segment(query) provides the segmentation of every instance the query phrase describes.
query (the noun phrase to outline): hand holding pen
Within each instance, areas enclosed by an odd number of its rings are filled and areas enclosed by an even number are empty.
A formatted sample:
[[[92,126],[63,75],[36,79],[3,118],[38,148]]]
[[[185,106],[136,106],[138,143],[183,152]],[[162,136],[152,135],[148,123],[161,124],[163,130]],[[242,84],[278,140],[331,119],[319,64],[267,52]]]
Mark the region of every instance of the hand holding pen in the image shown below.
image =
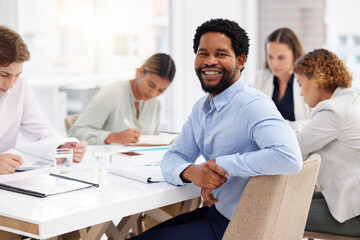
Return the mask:
[[[129,128],[121,132],[111,133],[108,136],[105,140],[105,142],[106,144],[115,143],[127,144],[132,143],[137,143],[139,140],[140,135],[141,137],[141,131],[138,129],[132,128],[130,123],[129,120],[125,119],[124,120],[124,124]]]

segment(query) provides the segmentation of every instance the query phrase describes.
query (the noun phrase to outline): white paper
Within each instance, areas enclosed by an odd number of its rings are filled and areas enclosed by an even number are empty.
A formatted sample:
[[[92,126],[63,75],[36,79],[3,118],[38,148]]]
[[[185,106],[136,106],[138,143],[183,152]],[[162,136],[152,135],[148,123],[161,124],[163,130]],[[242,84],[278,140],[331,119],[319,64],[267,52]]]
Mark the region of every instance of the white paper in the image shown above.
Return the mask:
[[[15,149],[11,149],[6,152],[6,153],[10,153],[22,156],[24,163],[16,170],[29,170],[53,166],[53,161],[49,159],[45,159],[21,152]]]
[[[38,141],[22,144],[15,147],[15,149],[24,153],[35,156],[45,159],[52,160],[54,155],[55,155],[56,150],[59,146],[68,142],[79,142],[76,138],[54,137],[53,138],[49,138]]]
[[[27,143],[19,145],[14,149],[10,149],[4,153],[10,153],[22,156],[24,161],[24,163],[16,170],[27,170],[36,169],[40,168],[53,166],[53,161],[56,150],[59,146],[67,142],[80,142],[75,138],[56,137],[52,138],[48,138],[43,140]]]
[[[157,135],[141,135],[138,142],[134,144],[130,144],[128,145],[143,146],[163,146],[172,144],[172,143],[178,135],[176,134],[161,134]]]
[[[117,166],[111,165],[107,167],[108,172],[115,174],[135,180],[140,181],[146,183],[152,183],[161,182],[165,181],[165,180],[161,172],[160,166],[150,166],[134,167],[130,167],[122,168]]]

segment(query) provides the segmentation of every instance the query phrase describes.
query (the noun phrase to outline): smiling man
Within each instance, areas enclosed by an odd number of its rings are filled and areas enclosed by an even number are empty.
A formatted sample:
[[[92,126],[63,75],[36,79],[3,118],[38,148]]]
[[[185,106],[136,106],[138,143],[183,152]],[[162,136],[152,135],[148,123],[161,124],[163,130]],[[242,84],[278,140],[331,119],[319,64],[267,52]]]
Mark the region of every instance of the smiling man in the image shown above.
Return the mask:
[[[18,134],[22,133],[28,140],[32,142],[50,138],[54,139],[55,144],[64,144],[59,147],[73,148],[74,161],[80,162],[84,155],[87,144],[87,142],[73,142],[73,140],[60,136],[46,119],[41,110],[29,85],[25,80],[20,78],[23,68],[24,62],[30,60],[30,54],[26,45],[19,34],[4,26],[0,26],[0,174],[9,173],[14,172],[23,162],[22,157],[11,153],[4,153],[4,151],[14,148],[16,143]],[[55,152],[57,145],[52,149],[43,149]]]
[[[207,239],[221,239],[232,216],[247,183],[252,176],[296,173],[301,169],[302,161],[300,150],[295,135],[289,126],[281,116],[271,99],[254,89],[247,87],[240,78],[248,55],[249,41],[247,34],[236,22],[222,19],[212,19],[198,27],[194,38],[195,70],[204,91],[208,93],[195,104],[191,113],[180,134],[162,160],[161,166],[164,177],[170,184],[181,185],[191,182],[201,188],[201,194],[208,206],[176,217],[158,225],[133,239]],[[194,164],[201,153],[205,160],[203,164]]]

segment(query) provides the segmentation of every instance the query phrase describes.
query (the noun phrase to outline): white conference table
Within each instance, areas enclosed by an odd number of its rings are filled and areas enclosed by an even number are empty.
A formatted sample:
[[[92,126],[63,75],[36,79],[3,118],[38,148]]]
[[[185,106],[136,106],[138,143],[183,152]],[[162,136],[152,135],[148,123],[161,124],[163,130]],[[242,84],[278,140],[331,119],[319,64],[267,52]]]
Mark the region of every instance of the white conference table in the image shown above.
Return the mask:
[[[81,190],[43,198],[39,198],[3,190],[0,189],[0,229],[5,231],[40,239],[56,239],[58,235],[78,230],[83,231],[82,239],[99,239],[104,232],[115,239],[121,237],[117,231],[125,226],[120,223],[117,229],[111,220],[134,216],[138,217],[140,213],[178,202],[192,199],[200,196],[200,189],[193,184],[189,184],[180,187],[174,186],[165,182],[148,184],[129,179],[106,172],[100,172],[96,169],[92,158],[87,158],[81,163],[74,164],[72,172],[66,175],[87,181],[98,183],[101,187]],[[31,175],[48,174],[54,170],[50,168],[4,175],[0,175],[0,182],[30,177]],[[118,155],[113,154],[113,161],[123,161]],[[113,152],[125,147],[113,146]],[[93,225],[91,235],[89,229]],[[92,151],[90,146],[87,153]]]

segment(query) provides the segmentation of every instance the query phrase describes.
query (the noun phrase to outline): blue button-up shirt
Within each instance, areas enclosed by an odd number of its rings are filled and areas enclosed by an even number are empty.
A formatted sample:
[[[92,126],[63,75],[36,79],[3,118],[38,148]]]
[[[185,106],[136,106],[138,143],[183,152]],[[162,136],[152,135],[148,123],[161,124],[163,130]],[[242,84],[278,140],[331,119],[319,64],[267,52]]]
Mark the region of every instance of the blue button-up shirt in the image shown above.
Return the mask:
[[[166,180],[175,185],[183,185],[184,183],[180,177],[181,172],[196,161],[201,153],[206,160],[216,159],[216,163],[228,173],[227,182],[220,188],[213,190],[214,197],[220,199],[216,204],[217,211],[230,220],[233,214],[245,187],[251,176],[262,175],[291,174],[300,171],[302,164],[302,159],[298,143],[294,132],[282,117],[271,99],[253,88],[248,87],[239,79],[228,88],[210,100],[209,96],[205,96],[196,103],[180,134],[164,157],[161,163],[162,172]]]

